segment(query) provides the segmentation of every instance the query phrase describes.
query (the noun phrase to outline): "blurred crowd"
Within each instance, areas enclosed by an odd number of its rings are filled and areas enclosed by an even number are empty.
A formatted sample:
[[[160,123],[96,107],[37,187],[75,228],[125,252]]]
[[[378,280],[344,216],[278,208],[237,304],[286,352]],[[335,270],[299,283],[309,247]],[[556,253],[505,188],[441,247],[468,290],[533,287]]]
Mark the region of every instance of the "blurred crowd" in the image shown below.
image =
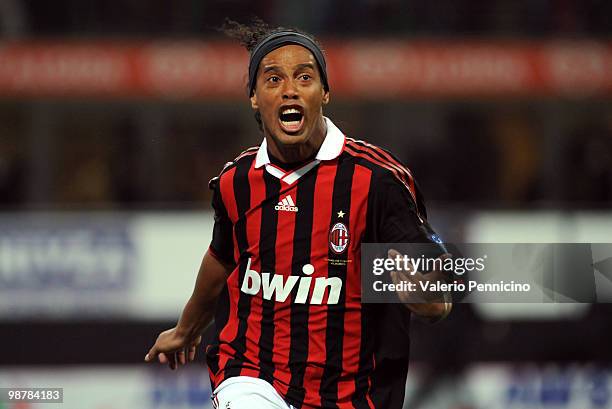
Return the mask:
[[[260,138],[247,101],[181,101],[49,100],[0,98],[0,209],[16,209],[32,207],[89,208],[209,208],[208,180],[245,147],[259,144]],[[482,207],[609,207],[612,199],[612,108],[610,99],[560,100],[542,97],[531,100],[511,99],[475,99],[420,101],[333,101],[327,112],[347,134],[391,149],[412,169],[429,201],[475,204]],[[464,0],[421,1],[379,0],[298,1],[178,0],[174,2],[127,0],[121,2],[66,0],[47,2],[31,0],[4,0],[0,2],[0,34],[5,39],[208,38],[220,35],[215,30],[227,16],[243,22],[256,15],[274,24],[295,25],[326,38],[383,36],[387,38],[404,37],[556,39],[561,38],[610,38],[612,2],[597,0],[476,1]]]
[[[612,3],[602,0],[533,0],[529,1],[497,0],[492,1],[452,0],[427,1],[417,0],[310,0],[265,0],[257,1],[235,0],[176,0],[170,3],[160,0],[150,1],[126,0],[119,3],[106,0],[81,1],[77,0],[59,0],[51,2],[32,0],[3,0],[0,4],[0,23],[4,33],[13,36],[163,36],[190,36],[209,32],[227,16],[244,21],[255,15],[269,21],[292,25],[326,36],[333,35],[369,36],[387,34],[441,36],[468,35],[511,36],[604,36],[612,33],[608,18],[612,13]]]
[[[209,208],[208,180],[218,174],[223,165],[247,147],[260,144],[261,137],[246,100],[214,106],[214,102],[170,105],[142,104],[98,104],[35,106],[25,103],[0,110],[0,205],[4,208],[36,207],[85,208]],[[500,103],[490,106],[475,103],[433,104],[424,107],[415,102],[389,104],[382,101],[363,103],[335,101],[326,112],[348,135],[391,149],[411,168],[429,201],[456,203],[479,207],[599,208],[611,206],[612,200],[612,110],[590,109],[573,103],[563,108],[552,109],[544,102],[525,108]]]

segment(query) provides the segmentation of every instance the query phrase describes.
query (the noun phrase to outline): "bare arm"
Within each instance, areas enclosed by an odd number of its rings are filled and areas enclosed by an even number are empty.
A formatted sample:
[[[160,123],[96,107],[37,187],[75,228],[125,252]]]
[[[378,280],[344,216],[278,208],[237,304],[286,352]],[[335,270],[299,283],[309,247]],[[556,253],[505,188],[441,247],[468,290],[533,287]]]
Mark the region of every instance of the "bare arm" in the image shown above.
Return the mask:
[[[433,293],[413,292],[399,292],[398,294],[405,307],[412,311],[416,315],[430,322],[437,322],[442,320],[448,316],[452,309],[452,302],[447,294],[440,292]],[[416,283],[416,289],[421,288],[418,285],[419,281],[424,281],[437,282],[435,281],[445,282],[446,278],[444,274],[438,271],[433,271],[426,276],[417,271],[412,274],[401,271],[393,271],[390,276],[396,285],[402,281]],[[395,250],[389,250],[388,256],[392,259],[401,254]],[[450,255],[444,255],[440,258],[446,258]],[[416,300],[425,302],[416,302]]]
[[[227,276],[231,273],[233,266],[226,265],[212,255],[207,251],[204,256],[200,267],[193,292],[187,303],[177,324],[177,331],[183,336],[187,338],[192,338],[201,334],[204,329],[209,325],[212,320],[216,301],[226,281]]]
[[[201,335],[204,330],[212,321],[216,301],[226,281],[226,277],[230,274],[234,266],[224,264],[208,251],[204,255],[193,292],[186,304],[176,326],[159,334],[158,338],[145,357],[145,362],[153,362],[157,356],[159,362],[169,365],[171,369],[175,369],[178,363],[182,364],[194,360],[196,348],[201,343]]]

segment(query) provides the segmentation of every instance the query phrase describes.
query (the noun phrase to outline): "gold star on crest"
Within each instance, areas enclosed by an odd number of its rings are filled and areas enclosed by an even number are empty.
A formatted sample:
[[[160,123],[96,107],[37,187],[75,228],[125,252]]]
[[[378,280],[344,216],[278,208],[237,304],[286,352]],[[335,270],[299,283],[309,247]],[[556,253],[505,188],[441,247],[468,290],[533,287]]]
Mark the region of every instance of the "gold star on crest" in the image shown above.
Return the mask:
[[[345,214],[346,213],[341,210],[337,213],[338,217],[339,218],[343,218]]]

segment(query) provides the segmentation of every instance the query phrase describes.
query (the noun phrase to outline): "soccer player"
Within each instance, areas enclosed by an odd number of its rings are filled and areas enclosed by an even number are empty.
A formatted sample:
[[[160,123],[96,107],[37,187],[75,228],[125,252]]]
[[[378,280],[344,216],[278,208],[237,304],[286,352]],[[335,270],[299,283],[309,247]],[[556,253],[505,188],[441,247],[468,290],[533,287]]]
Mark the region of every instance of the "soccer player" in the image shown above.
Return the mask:
[[[260,146],[247,149],[224,167],[219,176],[211,180],[215,225],[211,244],[203,259],[194,289],[175,328],[162,332],[144,360],[167,363],[172,369],[193,359],[204,328],[214,319],[214,339],[206,348],[215,407],[260,409],[269,408],[402,408],[408,359],[408,324],[411,312],[435,319],[448,314],[448,304],[437,303],[381,305],[361,303],[360,255],[362,242],[437,242],[428,224],[422,198],[411,174],[391,153],[370,144],[346,137],[330,119],[323,116],[322,109],[331,99],[324,55],[318,42],[310,35],[294,30],[270,28],[258,20],[250,26],[227,22],[224,32],[240,40],[250,53],[248,90],[250,101],[264,139]]]

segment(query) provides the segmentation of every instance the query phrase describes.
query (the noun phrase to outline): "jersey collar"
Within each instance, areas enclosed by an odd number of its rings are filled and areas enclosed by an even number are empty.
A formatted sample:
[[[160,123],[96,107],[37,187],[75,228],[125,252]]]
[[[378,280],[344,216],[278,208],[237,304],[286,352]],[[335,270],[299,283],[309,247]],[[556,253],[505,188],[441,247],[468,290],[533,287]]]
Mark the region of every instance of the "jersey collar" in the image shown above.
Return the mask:
[[[332,160],[338,157],[341,153],[344,147],[345,139],[344,135],[329,118],[325,117],[324,118],[326,122],[327,130],[325,138],[315,158],[316,163],[327,160]],[[255,168],[259,168],[265,165],[267,169],[271,163],[268,153],[266,140],[265,138],[260,146],[256,156],[255,164]]]

